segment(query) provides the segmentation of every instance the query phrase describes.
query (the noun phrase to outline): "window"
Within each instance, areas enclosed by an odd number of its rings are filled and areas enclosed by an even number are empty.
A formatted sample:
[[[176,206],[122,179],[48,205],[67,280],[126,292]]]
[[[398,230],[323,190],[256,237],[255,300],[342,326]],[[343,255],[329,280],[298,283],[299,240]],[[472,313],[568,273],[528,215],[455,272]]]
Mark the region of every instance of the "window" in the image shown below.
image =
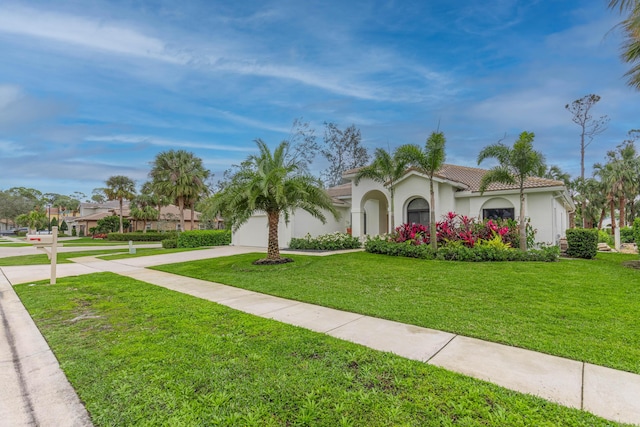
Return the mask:
[[[494,208],[490,209],[483,209],[483,219],[487,220],[488,219],[515,219],[515,212],[514,208]]]
[[[429,220],[430,214],[429,205],[426,199],[418,198],[413,200],[408,204],[407,209],[407,221],[409,224],[416,223],[416,224],[429,225]]]

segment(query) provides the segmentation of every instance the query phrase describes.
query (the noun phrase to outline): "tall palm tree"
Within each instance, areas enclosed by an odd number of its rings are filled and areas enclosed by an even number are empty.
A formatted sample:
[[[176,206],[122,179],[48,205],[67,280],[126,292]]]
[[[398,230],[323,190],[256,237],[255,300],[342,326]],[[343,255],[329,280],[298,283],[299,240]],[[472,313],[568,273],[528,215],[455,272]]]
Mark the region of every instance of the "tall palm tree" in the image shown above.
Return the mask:
[[[181,230],[185,230],[184,215],[184,208],[196,198],[196,195],[201,193],[206,181],[210,175],[209,171],[205,169],[200,158],[196,157],[193,153],[182,150],[169,150],[158,154],[152,164],[152,168],[149,175],[152,180],[154,190],[157,194],[165,196],[178,206],[179,210]]]
[[[623,45],[622,54],[622,59],[633,66],[625,75],[629,77],[628,84],[636,89],[640,89],[640,0],[609,0],[609,8],[614,9],[618,8],[622,13],[628,12],[628,16],[621,22],[617,25],[623,28],[626,34],[626,39]]]
[[[108,200],[119,200],[119,232],[123,234],[123,200],[131,200],[134,196],[136,191],[135,188],[135,184],[133,180],[125,176],[120,175],[112,176],[106,181],[106,187],[104,190],[106,196]]]
[[[317,179],[305,173],[303,165],[298,161],[293,160],[288,156],[289,144],[286,140],[282,142],[271,152],[266,143],[259,139],[256,142],[260,154],[249,156],[238,171],[232,176],[228,185],[208,200],[208,213],[211,217],[220,212],[227,223],[237,230],[242,224],[246,223],[254,213],[259,211],[266,212],[268,221],[268,248],[266,260],[260,260],[256,263],[276,263],[290,260],[280,257],[278,238],[278,225],[281,214],[287,224],[292,212],[297,209],[302,209],[321,221],[326,222],[324,211],[328,211],[338,220],[338,215],[329,196],[322,188],[322,183]]]
[[[429,179],[430,201],[430,244],[435,250],[437,247],[437,239],[435,205],[435,193],[433,183],[433,178],[436,173],[443,165],[446,157],[445,150],[446,139],[443,132],[432,132],[426,142],[424,150],[414,144],[409,144],[399,147],[398,154],[404,161],[413,166],[419,171],[427,175]]]
[[[395,193],[395,186],[398,180],[406,173],[407,163],[399,154],[397,149],[392,155],[390,152],[380,148],[376,148],[374,155],[374,159],[371,164],[360,169],[356,174],[355,181],[356,186],[362,179],[369,179],[383,184],[389,190],[390,202],[391,208],[389,230],[395,229],[395,219],[394,215],[395,207],[394,199]]]
[[[480,152],[477,159],[478,164],[487,159],[492,158],[498,160],[499,165],[492,168],[483,175],[480,184],[480,191],[482,195],[492,183],[501,183],[511,185],[518,185],[520,198],[519,231],[520,248],[523,252],[527,250],[525,215],[525,208],[524,185],[527,178],[534,176],[543,168],[545,163],[544,156],[533,148],[534,133],[523,131],[512,147],[508,147],[500,142],[484,147]]]

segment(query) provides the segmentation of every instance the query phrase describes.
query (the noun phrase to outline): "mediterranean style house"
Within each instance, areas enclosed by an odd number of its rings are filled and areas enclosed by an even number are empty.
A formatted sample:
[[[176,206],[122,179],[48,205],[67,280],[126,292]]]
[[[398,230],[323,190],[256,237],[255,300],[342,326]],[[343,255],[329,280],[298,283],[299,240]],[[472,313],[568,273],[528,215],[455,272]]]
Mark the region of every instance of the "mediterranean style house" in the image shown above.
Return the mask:
[[[282,218],[279,229],[279,245],[285,249],[293,238],[302,238],[308,233],[313,236],[336,232],[345,232],[350,230],[353,235],[362,238],[388,233],[403,223],[419,223],[427,225],[430,217],[430,210],[434,209],[438,221],[450,211],[478,219],[501,218],[518,218],[520,211],[519,189],[516,185],[493,184],[481,195],[479,188],[482,176],[486,173],[485,169],[446,164],[433,176],[435,199],[435,207],[430,206],[429,182],[428,176],[409,168],[402,178],[395,183],[394,206],[391,206],[389,189],[382,183],[363,178],[356,186],[355,179],[358,170],[349,170],[342,175],[347,183],[326,190],[333,199],[335,208],[340,214],[340,219],[336,220],[328,213],[326,225],[300,209],[292,213],[289,224],[285,224]],[[531,177],[526,180],[524,188],[525,202],[525,214],[536,231],[536,242],[557,245],[569,225],[569,216],[576,208],[563,182],[543,178]],[[256,213],[246,223],[232,234],[232,245],[266,247],[268,239],[266,213]],[[391,211],[395,220],[391,224]]]

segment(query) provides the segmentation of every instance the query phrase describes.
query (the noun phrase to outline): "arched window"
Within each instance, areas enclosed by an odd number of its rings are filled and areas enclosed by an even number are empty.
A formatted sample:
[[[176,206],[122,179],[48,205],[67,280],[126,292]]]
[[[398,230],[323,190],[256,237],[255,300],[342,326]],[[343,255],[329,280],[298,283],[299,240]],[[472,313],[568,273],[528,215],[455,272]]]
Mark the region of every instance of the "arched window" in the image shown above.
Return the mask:
[[[423,225],[427,226],[429,223],[430,214],[428,202],[422,198],[416,198],[410,202],[407,206],[407,222],[410,224],[414,223]]]

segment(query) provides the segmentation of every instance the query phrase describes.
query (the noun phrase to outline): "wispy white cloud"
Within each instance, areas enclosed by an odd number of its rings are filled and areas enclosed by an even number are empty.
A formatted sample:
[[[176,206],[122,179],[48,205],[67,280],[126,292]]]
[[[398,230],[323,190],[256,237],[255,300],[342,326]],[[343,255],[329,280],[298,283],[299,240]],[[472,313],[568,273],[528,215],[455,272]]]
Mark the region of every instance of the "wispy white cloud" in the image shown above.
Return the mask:
[[[240,152],[245,152],[252,151],[254,147],[242,147],[237,145],[227,144],[219,144],[167,139],[153,136],[137,135],[124,135],[97,136],[87,136],[84,141],[93,142],[103,142],[117,144],[150,145],[163,147],[176,148],[176,147],[183,148],[217,150]]]
[[[127,27],[108,23],[84,17],[65,14],[30,8],[5,6],[0,8],[0,32],[12,33],[24,36],[36,37],[58,42],[74,44],[79,46],[116,53],[136,56],[176,63],[183,63],[185,59],[167,52],[165,43],[160,39],[148,36]]]

